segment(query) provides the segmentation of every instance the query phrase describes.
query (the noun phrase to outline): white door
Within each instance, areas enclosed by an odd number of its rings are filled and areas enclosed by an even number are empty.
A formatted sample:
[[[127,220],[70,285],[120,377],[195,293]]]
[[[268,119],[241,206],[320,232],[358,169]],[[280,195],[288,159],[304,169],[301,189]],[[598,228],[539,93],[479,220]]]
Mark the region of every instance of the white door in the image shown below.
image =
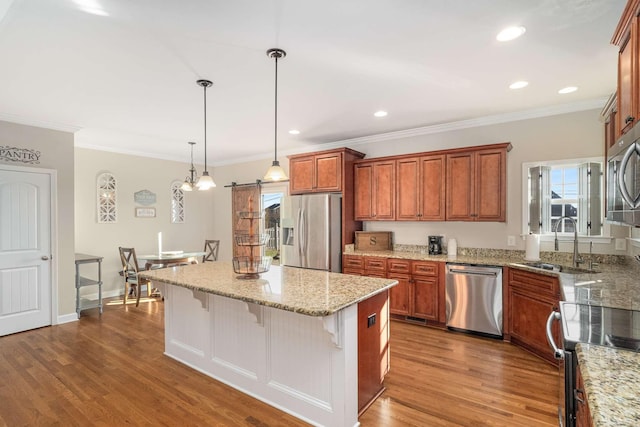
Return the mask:
[[[52,325],[51,294],[51,225],[50,174],[13,169],[4,169],[0,165],[0,336],[44,326]]]

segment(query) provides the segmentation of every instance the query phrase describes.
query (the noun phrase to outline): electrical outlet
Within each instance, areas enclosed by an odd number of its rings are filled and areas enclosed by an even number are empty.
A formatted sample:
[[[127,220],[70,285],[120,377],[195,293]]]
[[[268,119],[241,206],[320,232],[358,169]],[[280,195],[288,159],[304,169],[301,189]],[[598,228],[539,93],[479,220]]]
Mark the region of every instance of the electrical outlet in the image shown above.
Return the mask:
[[[616,238],[615,241],[615,249],[618,250],[626,250],[626,239],[622,238]]]
[[[510,246],[516,246],[516,240],[515,236],[511,235],[510,234],[507,238],[507,245]]]
[[[367,321],[367,327],[369,328],[375,325],[376,321],[376,315],[375,313],[368,316]]]

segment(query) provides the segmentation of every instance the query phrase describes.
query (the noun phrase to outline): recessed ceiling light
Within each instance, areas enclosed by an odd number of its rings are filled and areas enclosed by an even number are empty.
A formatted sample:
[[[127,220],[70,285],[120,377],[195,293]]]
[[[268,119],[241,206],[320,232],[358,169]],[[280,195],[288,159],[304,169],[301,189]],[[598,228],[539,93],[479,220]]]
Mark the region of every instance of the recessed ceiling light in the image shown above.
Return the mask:
[[[506,28],[499,32],[496,38],[499,41],[510,41],[515,39],[523,35],[526,31],[525,27],[521,26],[512,26]]]
[[[375,118],[376,117],[384,117],[388,115],[389,114],[385,111],[381,110],[374,113]]]
[[[529,83],[526,81],[516,81],[509,86],[510,89],[520,89],[525,87],[528,86]]]
[[[569,86],[564,88],[563,88],[558,91],[559,94],[566,94],[574,92],[578,90],[578,88],[574,86]]]
[[[300,131],[296,129],[291,129],[290,131],[289,129],[289,134],[293,135],[297,135],[300,134]]]

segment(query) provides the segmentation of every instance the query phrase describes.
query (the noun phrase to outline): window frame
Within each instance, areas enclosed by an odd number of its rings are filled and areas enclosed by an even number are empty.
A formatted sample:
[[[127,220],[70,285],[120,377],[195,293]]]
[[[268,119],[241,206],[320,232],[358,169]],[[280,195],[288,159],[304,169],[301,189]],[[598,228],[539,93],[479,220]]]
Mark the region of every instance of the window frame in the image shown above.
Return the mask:
[[[530,200],[529,169],[537,166],[556,167],[565,165],[568,166],[573,165],[577,167],[582,164],[596,162],[601,164],[603,173],[606,166],[605,157],[587,157],[581,158],[528,162],[522,162],[522,196],[521,205],[522,211],[521,238],[529,234],[529,204]],[[604,205],[603,201],[605,196],[604,179],[601,188],[601,201],[600,205],[602,222],[602,231],[601,235],[595,236],[578,233],[578,236],[581,242],[590,242],[607,244],[612,241],[610,227],[604,215]],[[539,233],[541,242],[549,242],[553,241],[555,236],[553,232]],[[574,232],[558,232],[558,236],[560,240],[573,240]]]

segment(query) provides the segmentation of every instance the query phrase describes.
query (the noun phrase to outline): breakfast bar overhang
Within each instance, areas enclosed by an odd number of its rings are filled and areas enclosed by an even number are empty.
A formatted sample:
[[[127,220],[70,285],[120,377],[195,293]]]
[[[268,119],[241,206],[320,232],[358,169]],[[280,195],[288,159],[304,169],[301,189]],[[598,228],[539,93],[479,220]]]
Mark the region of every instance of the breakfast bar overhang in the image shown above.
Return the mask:
[[[201,372],[314,425],[333,426],[358,426],[358,416],[383,390],[382,381],[388,370],[388,290],[398,281],[287,267],[273,266],[258,279],[239,279],[228,262],[212,262],[143,272],[141,276],[151,280],[164,291],[165,303],[165,354]]]

